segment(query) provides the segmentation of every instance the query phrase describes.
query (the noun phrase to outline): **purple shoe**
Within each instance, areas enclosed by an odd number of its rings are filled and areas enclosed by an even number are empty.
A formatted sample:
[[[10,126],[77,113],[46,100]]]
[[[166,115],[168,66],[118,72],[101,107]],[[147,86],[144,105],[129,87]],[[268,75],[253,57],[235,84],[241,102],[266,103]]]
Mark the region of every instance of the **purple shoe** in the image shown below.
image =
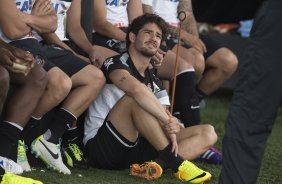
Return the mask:
[[[217,149],[213,147],[209,149],[198,158],[197,160],[201,162],[205,162],[211,164],[222,164],[223,157],[222,159],[222,153]]]

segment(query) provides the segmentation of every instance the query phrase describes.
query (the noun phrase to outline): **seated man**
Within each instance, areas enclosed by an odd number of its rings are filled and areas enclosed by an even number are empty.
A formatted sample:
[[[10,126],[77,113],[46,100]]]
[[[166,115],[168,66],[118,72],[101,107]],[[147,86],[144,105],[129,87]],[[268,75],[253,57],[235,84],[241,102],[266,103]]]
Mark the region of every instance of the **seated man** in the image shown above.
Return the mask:
[[[165,54],[159,49],[155,56],[152,63],[157,69],[157,76],[162,80],[170,80],[168,81],[176,80],[175,103],[174,109],[178,109],[178,118],[181,113],[181,119],[185,124],[200,123],[200,115],[199,102],[195,87],[195,70],[191,64],[194,57],[187,55],[184,57],[178,57],[178,64],[176,73],[176,77],[174,80],[174,70],[176,62],[176,55],[174,52],[176,48],[172,50],[168,50]],[[132,0],[121,3],[106,1],[94,1],[94,8],[93,23],[95,31],[93,34],[93,42],[96,44],[117,52],[122,52],[126,45],[125,40],[126,30],[129,23],[137,16],[143,14],[141,0]],[[163,59],[162,63],[159,61]]]
[[[143,6],[143,11],[146,13],[155,13],[164,18],[169,25],[170,31],[170,36],[166,40],[168,48],[176,52],[176,46],[177,44],[179,31],[181,31],[181,46],[179,50],[179,55],[184,58],[190,58],[190,64],[195,68],[196,78],[198,82],[196,89],[200,101],[206,96],[210,95],[220,87],[221,87],[223,83],[229,79],[237,69],[238,60],[235,54],[230,50],[219,43],[208,35],[198,35],[197,24],[193,14],[192,5],[192,0],[165,1],[161,0],[142,0]],[[186,121],[184,117],[178,116],[185,124],[185,126],[190,126],[198,124],[200,122],[191,121],[193,122]],[[177,15],[182,11],[181,15],[184,19],[181,24],[181,30],[179,30],[180,22]],[[181,108],[180,110],[176,109],[176,112],[182,113]],[[178,99],[174,100],[178,102]]]
[[[180,129],[180,125],[177,119],[170,114],[162,105],[160,101],[165,105],[169,105],[169,99],[166,92],[161,87],[160,82],[148,67],[151,59],[156,53],[166,33],[166,24],[163,19],[156,15],[152,14],[146,14],[137,18],[130,24],[126,38],[128,51],[120,55],[109,58],[103,63],[102,70],[107,78],[107,83],[102,92],[89,108],[89,112],[85,120],[85,132],[84,143],[86,146],[86,152],[91,166],[104,169],[122,169],[127,168],[131,165],[131,174],[149,179],[156,179],[161,176],[163,168],[171,168],[175,174],[176,178],[193,183],[199,183],[211,179],[211,173],[202,170],[187,160],[195,158],[204,152],[216,142],[217,136],[212,126],[208,125],[201,125],[189,128]],[[134,164],[146,162],[144,165]],[[153,163],[149,161],[155,159]]]
[[[0,2],[1,6],[1,14],[6,16],[0,16],[1,20],[1,37],[7,42],[19,48],[23,48],[36,55],[41,55],[44,59],[44,66],[47,71],[56,71],[64,75],[63,81],[52,81],[57,85],[61,85],[67,89],[66,97],[63,102],[62,99],[56,102],[61,104],[59,110],[55,113],[54,118],[47,131],[42,135],[36,138],[32,143],[31,148],[32,152],[46,162],[47,166],[65,174],[71,174],[71,172],[65,165],[62,160],[60,148],[60,139],[64,133],[88,107],[91,102],[95,99],[105,82],[105,80],[102,72],[94,66],[76,57],[70,52],[60,47],[53,45],[48,45],[38,42],[43,39],[37,35],[39,34],[45,38],[50,38],[47,41],[53,43],[51,38],[59,39],[53,32],[57,29],[57,17],[50,1],[42,0],[36,0],[33,4],[29,4],[33,1],[18,0],[14,2],[4,0]],[[38,122],[42,116],[42,112],[46,112],[53,108],[48,102],[39,104],[42,111],[38,113],[39,109],[35,109],[40,116],[32,119]],[[65,14],[65,7],[60,5],[57,10],[58,13]],[[63,25],[63,19],[60,19],[58,27]],[[54,77],[50,74],[50,78]]]
[[[26,178],[14,175],[15,174],[21,174],[23,170],[20,165],[19,165],[9,158],[10,153],[11,155],[13,145],[17,145],[19,136],[29,119],[44,91],[48,80],[47,76],[41,65],[35,64],[34,57],[30,53],[13,47],[0,40],[0,84],[1,88],[0,95],[0,113],[3,120],[0,124],[0,144],[2,149],[0,149],[0,178],[1,184],[16,184],[20,183],[33,184],[41,184],[41,182]],[[9,88],[9,83],[15,84],[18,87],[7,103],[4,114],[2,114],[3,107]]]

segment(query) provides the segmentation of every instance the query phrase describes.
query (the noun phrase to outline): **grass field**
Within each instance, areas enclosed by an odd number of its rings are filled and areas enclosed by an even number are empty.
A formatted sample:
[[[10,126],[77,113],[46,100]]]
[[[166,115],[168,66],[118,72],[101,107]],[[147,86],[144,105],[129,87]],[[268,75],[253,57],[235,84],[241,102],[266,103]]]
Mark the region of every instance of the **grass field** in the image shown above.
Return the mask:
[[[145,180],[129,176],[127,170],[119,171],[110,171],[106,170],[90,169],[86,171],[82,170],[73,169],[71,176],[65,176],[61,174],[57,174],[56,172],[47,170],[44,167],[44,171],[38,168],[36,170],[25,175],[27,176],[39,179],[46,184],[86,184],[90,183],[101,184],[130,184],[128,183],[143,184],[147,183],[156,184],[179,184],[184,182],[176,180],[172,175],[172,171],[167,171],[159,180],[148,182]],[[257,184],[282,184],[282,138],[282,111],[280,110],[271,136],[269,139]],[[224,93],[218,93],[207,99],[206,98],[207,107],[202,110],[202,116],[203,122],[210,122],[215,128],[219,136],[219,140],[215,147],[221,148],[221,143],[224,133],[224,124],[228,111],[230,103],[230,94]],[[221,167],[219,166],[204,164],[200,163],[196,163],[198,166],[211,172],[213,176],[212,180],[209,184],[217,184]]]

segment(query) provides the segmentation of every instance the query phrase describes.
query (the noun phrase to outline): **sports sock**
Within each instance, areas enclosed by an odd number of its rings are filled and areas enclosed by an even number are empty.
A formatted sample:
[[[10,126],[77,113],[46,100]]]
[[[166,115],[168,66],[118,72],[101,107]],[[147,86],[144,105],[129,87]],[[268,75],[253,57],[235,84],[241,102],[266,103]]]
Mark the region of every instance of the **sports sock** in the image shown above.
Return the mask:
[[[41,118],[31,117],[29,121],[25,127],[20,136],[20,140],[24,140],[26,145],[30,146],[33,140],[42,134],[41,127]]]
[[[166,170],[167,168],[167,164],[164,160],[159,157],[151,161],[155,162],[161,166],[163,170]]]
[[[18,139],[22,130],[22,127],[14,123],[6,121],[2,121],[4,122],[0,123],[0,146],[5,149],[0,149],[0,155],[4,157],[11,158],[11,153],[13,149],[12,148],[18,145]],[[13,157],[12,159],[14,159]]]
[[[71,126],[77,119],[72,113],[67,110],[63,108],[61,108],[56,112],[54,122],[53,120],[52,124],[47,132],[45,132],[44,137],[46,140],[55,144],[59,144],[59,140],[67,129],[71,127]]]
[[[199,102],[195,88],[195,71],[193,70],[187,70],[177,75],[176,79],[175,98],[174,111],[174,115],[181,120],[185,127],[196,125],[200,123],[200,115]]]
[[[170,168],[175,172],[179,171],[178,170],[178,167],[181,165],[184,160],[181,156],[177,155],[175,158],[175,155],[171,152],[172,146],[170,143],[169,145],[162,150],[160,151],[159,152],[160,159],[164,161],[167,165]]]

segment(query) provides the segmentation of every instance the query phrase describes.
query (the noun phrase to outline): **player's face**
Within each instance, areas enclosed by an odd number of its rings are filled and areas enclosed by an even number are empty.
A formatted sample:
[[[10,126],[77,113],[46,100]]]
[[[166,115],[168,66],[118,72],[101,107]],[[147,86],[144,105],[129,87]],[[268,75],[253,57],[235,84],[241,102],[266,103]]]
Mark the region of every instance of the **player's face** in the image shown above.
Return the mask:
[[[160,45],[162,38],[162,33],[161,29],[155,24],[153,23],[149,23],[145,25],[144,26],[141,30],[140,29],[136,37],[136,39],[134,43],[136,49],[141,53],[146,56],[151,57],[155,55]]]

